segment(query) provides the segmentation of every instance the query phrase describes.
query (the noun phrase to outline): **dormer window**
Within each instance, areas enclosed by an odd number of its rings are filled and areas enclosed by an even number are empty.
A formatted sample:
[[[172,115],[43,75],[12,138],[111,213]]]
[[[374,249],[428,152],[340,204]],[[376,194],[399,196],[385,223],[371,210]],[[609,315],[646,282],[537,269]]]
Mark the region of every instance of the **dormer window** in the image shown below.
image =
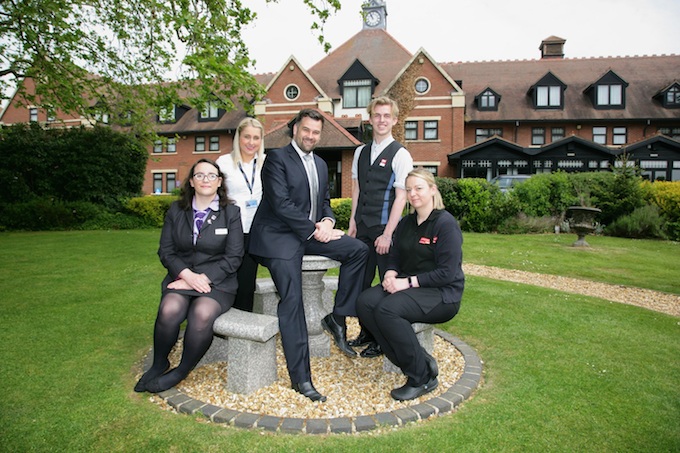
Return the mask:
[[[372,92],[371,81],[369,80],[348,80],[343,82],[343,108],[362,108],[367,107],[370,101]]]
[[[680,107],[680,89],[677,85],[670,88],[666,93],[665,98],[665,102],[667,106]]]
[[[366,108],[370,102],[375,87],[379,82],[366,68],[359,60],[355,60],[352,65],[338,81],[342,96],[343,104],[343,108]]]
[[[161,122],[167,123],[168,122],[174,122],[175,120],[175,107],[174,105],[170,107],[163,107],[159,110],[158,115],[158,121]]]
[[[536,88],[536,107],[543,108],[559,108],[562,104],[562,92],[560,86],[540,86]]]
[[[590,97],[595,109],[621,109],[625,108],[625,90],[628,84],[612,71],[609,71],[596,82],[585,89],[584,93]]]
[[[544,76],[544,77],[531,87],[528,94],[532,95],[534,107],[537,109],[562,109],[564,106],[564,91],[568,87],[550,72]]]
[[[653,97],[660,101],[664,108],[680,108],[680,83],[676,82],[671,85],[658,93]]]
[[[480,94],[475,97],[475,101],[479,110],[482,111],[497,111],[501,96],[499,95],[489,88],[488,88]]]
[[[219,109],[217,103],[213,102],[209,102],[205,104],[204,109],[200,112],[199,116],[199,120],[215,120],[219,118]]]
[[[622,85],[618,84],[612,85],[599,85],[597,88],[597,106],[622,106],[623,89]]]

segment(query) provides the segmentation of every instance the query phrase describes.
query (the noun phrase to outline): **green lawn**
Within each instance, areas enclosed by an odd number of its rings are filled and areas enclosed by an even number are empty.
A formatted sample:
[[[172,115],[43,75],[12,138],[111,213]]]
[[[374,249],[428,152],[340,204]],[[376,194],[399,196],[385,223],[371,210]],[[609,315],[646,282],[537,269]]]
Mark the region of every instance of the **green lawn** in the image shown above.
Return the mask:
[[[380,452],[405,451],[431,452],[448,451],[680,451],[680,319],[636,307],[519,284],[469,277],[460,314],[441,328],[457,336],[476,349],[485,364],[484,381],[479,391],[454,414],[380,434],[313,436],[262,433],[206,423],[204,419],[162,411],[145,396],[133,393],[135,369],[150,345],[161,280],[164,273],[156,255],[159,231],[0,233],[0,308],[3,320],[0,377],[4,389],[0,402],[0,451],[355,451]],[[678,243],[589,237],[592,250],[571,249],[575,235],[514,236],[466,234],[464,249],[467,262],[579,277],[679,293]]]

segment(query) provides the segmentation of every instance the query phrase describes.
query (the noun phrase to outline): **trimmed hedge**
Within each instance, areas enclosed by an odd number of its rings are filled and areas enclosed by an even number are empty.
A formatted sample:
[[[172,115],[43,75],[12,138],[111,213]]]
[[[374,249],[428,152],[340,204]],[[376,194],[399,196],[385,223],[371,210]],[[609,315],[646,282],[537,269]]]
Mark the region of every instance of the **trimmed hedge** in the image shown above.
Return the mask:
[[[336,220],[336,228],[347,230],[349,227],[349,219],[351,214],[351,210],[352,202],[351,198],[339,198],[335,199],[331,199],[330,203]]]
[[[495,231],[503,220],[517,212],[516,206],[501,193],[499,189],[484,179],[478,178],[452,179],[448,178],[436,178],[436,182],[443,199],[445,208],[459,221],[462,231],[488,232]]]
[[[178,196],[166,195],[151,195],[147,196],[131,198],[125,205],[128,210],[141,218],[150,225],[160,228],[163,224],[167,212],[172,202],[178,199]]]
[[[0,158],[2,165],[0,172],[0,184],[4,189],[0,194],[0,204],[9,204],[40,199],[56,200],[66,202],[89,202],[115,209],[120,209],[120,199],[140,195],[149,154],[141,142],[129,134],[115,131],[105,127],[62,129],[43,129],[33,122],[29,125],[19,124],[0,128]]]

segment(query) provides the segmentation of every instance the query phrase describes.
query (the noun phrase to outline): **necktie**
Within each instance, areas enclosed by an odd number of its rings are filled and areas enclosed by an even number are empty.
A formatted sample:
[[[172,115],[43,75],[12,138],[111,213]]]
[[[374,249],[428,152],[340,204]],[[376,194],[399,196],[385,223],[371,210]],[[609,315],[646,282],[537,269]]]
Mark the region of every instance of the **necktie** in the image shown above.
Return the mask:
[[[311,202],[310,219],[314,222],[318,221],[317,217],[317,213],[318,187],[318,179],[313,157],[311,153],[304,156],[304,161],[310,185],[311,193],[310,192]]]
[[[207,214],[207,211],[195,211],[195,216],[194,220],[195,224],[194,239],[194,244],[199,234],[205,218]]]

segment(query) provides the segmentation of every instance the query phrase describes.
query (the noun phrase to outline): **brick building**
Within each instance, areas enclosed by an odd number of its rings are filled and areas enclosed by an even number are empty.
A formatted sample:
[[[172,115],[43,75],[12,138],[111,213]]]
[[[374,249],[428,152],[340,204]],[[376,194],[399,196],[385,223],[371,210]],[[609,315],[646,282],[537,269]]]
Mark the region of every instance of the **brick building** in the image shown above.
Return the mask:
[[[608,171],[622,153],[627,153],[649,179],[680,180],[680,55],[568,59],[564,54],[565,40],[551,35],[539,44],[540,57],[534,60],[473,62],[435,62],[424,48],[412,54],[387,32],[385,2],[373,0],[364,5],[364,23],[358,32],[310,68],[304,68],[293,55],[286,59],[278,72],[255,75],[268,92],[263,100],[255,104],[255,114],[266,127],[265,145],[268,150],[285,145],[290,140],[289,123],[301,108],[314,107],[325,113],[327,121],[317,153],[328,162],[332,197],[351,196],[350,163],[355,148],[368,136],[366,106],[372,97],[386,94],[405,81],[412,85],[412,109],[399,115],[405,129],[405,145],[413,156],[415,165],[426,167],[438,176],[491,178],[500,174],[528,174],[557,171]],[[151,147],[143,191],[148,194],[169,192],[184,178],[190,166],[200,157],[216,158],[231,151],[234,131],[245,111],[226,112],[209,105],[201,112],[183,104],[168,112],[159,112],[156,131],[165,138]],[[0,124],[35,121],[48,125],[90,124],[94,121],[57,112],[52,117],[37,107],[19,108],[14,98],[0,116]]]

